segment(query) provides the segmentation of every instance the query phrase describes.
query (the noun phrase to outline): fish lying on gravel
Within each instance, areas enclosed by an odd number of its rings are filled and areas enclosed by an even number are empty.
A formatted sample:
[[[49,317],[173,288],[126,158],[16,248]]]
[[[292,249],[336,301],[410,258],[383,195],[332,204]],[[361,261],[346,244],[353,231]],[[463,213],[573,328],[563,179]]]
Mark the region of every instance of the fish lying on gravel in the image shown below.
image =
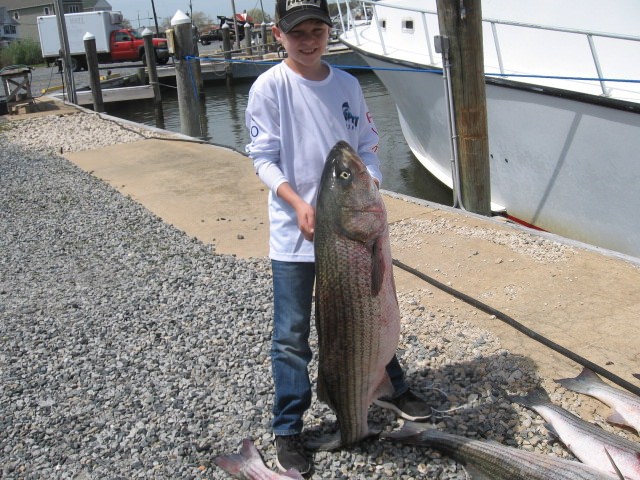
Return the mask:
[[[549,424],[547,428],[560,439],[579,460],[586,464],[610,474],[616,473],[608,455],[627,480],[640,480],[640,444],[608,432],[598,426],[581,419],[564,409],[553,404],[544,390],[538,389],[522,397],[514,396],[509,398],[514,402],[536,411]]]
[[[234,454],[218,456],[214,458],[214,463],[236,478],[248,480],[263,480],[294,479],[303,480],[303,476],[293,468],[284,473],[280,473],[269,470],[264,463],[258,451],[250,439],[247,438],[243,440],[241,450],[239,454]]]
[[[511,480],[572,480],[619,479],[619,476],[611,476],[588,465],[549,455],[544,455],[505,446],[493,441],[482,441],[442,432],[428,425],[406,421],[401,430],[383,434],[383,437],[409,444],[425,446],[439,450],[465,466],[472,479]]]
[[[368,409],[373,401],[381,396],[392,394],[393,389],[385,368],[394,356],[399,341],[400,325],[400,313],[394,283],[386,210],[378,189],[363,162],[352,148],[345,142],[338,142],[329,154],[323,172],[317,200],[314,240],[316,261],[316,318],[319,346],[318,377],[318,398],[328,404],[336,414],[340,432],[331,438],[309,443],[307,447],[330,450],[353,444],[370,435],[380,433],[372,431],[367,422]]]
[[[591,396],[601,401],[613,409],[614,413],[606,419],[608,422],[620,425],[625,425],[635,429],[638,434],[640,434],[640,397],[619,389],[613,387],[602,381],[598,375],[585,367],[582,372],[576,378],[556,379],[555,381],[565,388],[573,391]]]

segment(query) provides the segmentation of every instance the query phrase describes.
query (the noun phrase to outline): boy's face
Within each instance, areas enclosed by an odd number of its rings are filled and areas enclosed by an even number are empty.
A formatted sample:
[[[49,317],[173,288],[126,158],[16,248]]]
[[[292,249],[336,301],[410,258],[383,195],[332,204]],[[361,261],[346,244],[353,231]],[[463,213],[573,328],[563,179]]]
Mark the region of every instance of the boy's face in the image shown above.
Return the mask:
[[[277,26],[272,27],[275,39],[280,41],[287,52],[288,57],[295,62],[307,66],[311,66],[320,62],[321,57],[325,52],[329,36],[330,27],[322,21],[312,19],[302,22],[294,27],[287,33],[282,32]]]

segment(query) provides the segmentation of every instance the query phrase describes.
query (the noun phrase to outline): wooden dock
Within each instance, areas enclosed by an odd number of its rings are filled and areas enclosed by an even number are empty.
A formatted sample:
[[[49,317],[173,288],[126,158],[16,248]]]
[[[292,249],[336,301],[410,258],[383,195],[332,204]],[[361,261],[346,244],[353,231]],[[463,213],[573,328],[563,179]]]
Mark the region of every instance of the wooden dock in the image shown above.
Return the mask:
[[[226,81],[228,75],[234,80],[240,80],[245,81],[254,79],[274,65],[282,61],[284,57],[275,53],[261,56],[243,57],[236,57],[227,63],[221,55],[200,56],[200,60],[202,76],[204,82]],[[347,47],[331,49],[322,58],[331,65],[342,67],[367,67],[366,62],[357,54]],[[175,78],[175,68],[171,65],[157,67],[158,76],[167,80]]]
[[[283,60],[283,56],[276,53],[272,53],[263,56],[243,57],[236,57],[230,62],[226,62],[222,56],[218,55],[200,56],[201,69],[203,82],[208,83],[226,82],[228,76],[234,81],[251,81],[275,64]],[[153,88],[149,85],[140,85],[145,74],[148,83],[148,75],[143,67],[133,67],[124,71],[138,69],[135,73],[110,74],[102,78],[101,83],[103,99],[104,103],[151,99],[153,98]],[[344,47],[335,47],[324,55],[323,59],[331,65],[347,68],[351,66],[358,68],[367,67],[365,61],[353,51]],[[174,65],[170,64],[165,66],[157,66],[157,73],[160,84],[175,85],[176,72]],[[84,106],[93,104],[93,99],[89,86],[83,85],[76,90],[78,104]],[[55,98],[67,100],[67,96],[62,93],[62,85],[48,88],[41,93],[47,93]]]
[[[106,103],[146,99],[150,99],[154,98],[154,92],[151,85],[143,85],[141,86],[137,86],[110,88],[102,89],[103,102]],[[82,90],[76,92],[77,101],[78,105],[93,105],[93,96],[91,90]],[[61,93],[51,95],[57,98],[63,98],[63,94]],[[69,100],[65,92],[64,97],[65,102]]]

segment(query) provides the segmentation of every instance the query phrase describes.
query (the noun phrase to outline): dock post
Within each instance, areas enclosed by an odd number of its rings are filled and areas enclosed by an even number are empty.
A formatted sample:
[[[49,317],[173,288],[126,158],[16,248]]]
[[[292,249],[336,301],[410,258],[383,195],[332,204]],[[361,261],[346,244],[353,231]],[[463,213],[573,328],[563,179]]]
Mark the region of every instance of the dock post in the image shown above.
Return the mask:
[[[263,54],[267,54],[268,52],[267,30],[267,26],[266,21],[263,20],[263,22],[261,25],[262,46]]]
[[[154,103],[161,105],[161,94],[156,65],[153,43],[152,44],[153,33],[149,28],[145,28],[142,33],[145,48],[146,62],[149,78],[149,83],[152,87],[154,92]]]
[[[95,112],[104,112],[104,105],[100,81],[95,35],[91,34],[90,32],[86,32],[83,38],[89,74],[91,93],[92,91],[93,107]]]
[[[157,68],[154,49],[152,40],[153,38],[153,33],[149,28],[145,28],[142,32],[146,58],[146,65],[148,70],[149,82],[153,89],[154,93],[154,114],[156,122],[156,126],[159,128],[164,128],[164,119],[161,94],[157,71]]]
[[[181,127],[181,132],[186,135],[197,137],[204,136],[199,119],[200,111],[200,95],[198,81],[199,76],[193,70],[201,68],[198,58],[186,58],[193,57],[196,51],[194,43],[190,18],[179,9],[170,21],[174,31],[174,44],[175,52],[174,56]]]
[[[437,0],[437,10],[441,35],[448,37],[448,53],[451,65],[450,75],[456,137],[459,160],[458,172],[452,172],[459,175],[460,188],[457,193],[462,208],[475,213],[491,216],[490,168],[487,119],[486,92],[484,72],[481,0],[463,0],[456,2],[445,0]]]
[[[252,29],[251,25],[247,22],[244,26],[244,32],[245,38],[244,36],[245,44],[245,51],[246,55],[251,56],[252,54]]]
[[[203,102],[205,98],[204,83],[201,68],[201,64],[199,51],[198,36],[197,29],[195,25],[191,23],[192,30],[194,50],[193,56],[198,57],[197,64],[197,68],[195,68],[191,71],[194,73],[200,98]]]
[[[60,56],[63,61],[64,84],[65,84],[67,91],[66,93],[68,101],[73,104],[77,104],[77,96],[74,77],[71,65],[71,58],[64,11],[62,0],[55,0],[54,5],[56,14],[59,38],[61,47]]]
[[[226,73],[226,83],[228,87],[232,82],[233,77],[231,61],[232,55],[231,51],[230,28],[226,22],[221,28],[222,32],[223,44],[223,48],[225,61]]]

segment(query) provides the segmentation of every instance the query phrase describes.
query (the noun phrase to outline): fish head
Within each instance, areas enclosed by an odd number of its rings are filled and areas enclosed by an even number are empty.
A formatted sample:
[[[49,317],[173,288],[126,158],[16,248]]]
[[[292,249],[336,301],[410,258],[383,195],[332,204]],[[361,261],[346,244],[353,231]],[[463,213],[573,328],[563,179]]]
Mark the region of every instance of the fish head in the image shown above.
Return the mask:
[[[332,148],[327,157],[322,176],[317,201],[316,222],[326,221],[335,233],[363,243],[372,243],[387,227],[386,210],[377,186],[362,160],[348,143],[340,141]]]

